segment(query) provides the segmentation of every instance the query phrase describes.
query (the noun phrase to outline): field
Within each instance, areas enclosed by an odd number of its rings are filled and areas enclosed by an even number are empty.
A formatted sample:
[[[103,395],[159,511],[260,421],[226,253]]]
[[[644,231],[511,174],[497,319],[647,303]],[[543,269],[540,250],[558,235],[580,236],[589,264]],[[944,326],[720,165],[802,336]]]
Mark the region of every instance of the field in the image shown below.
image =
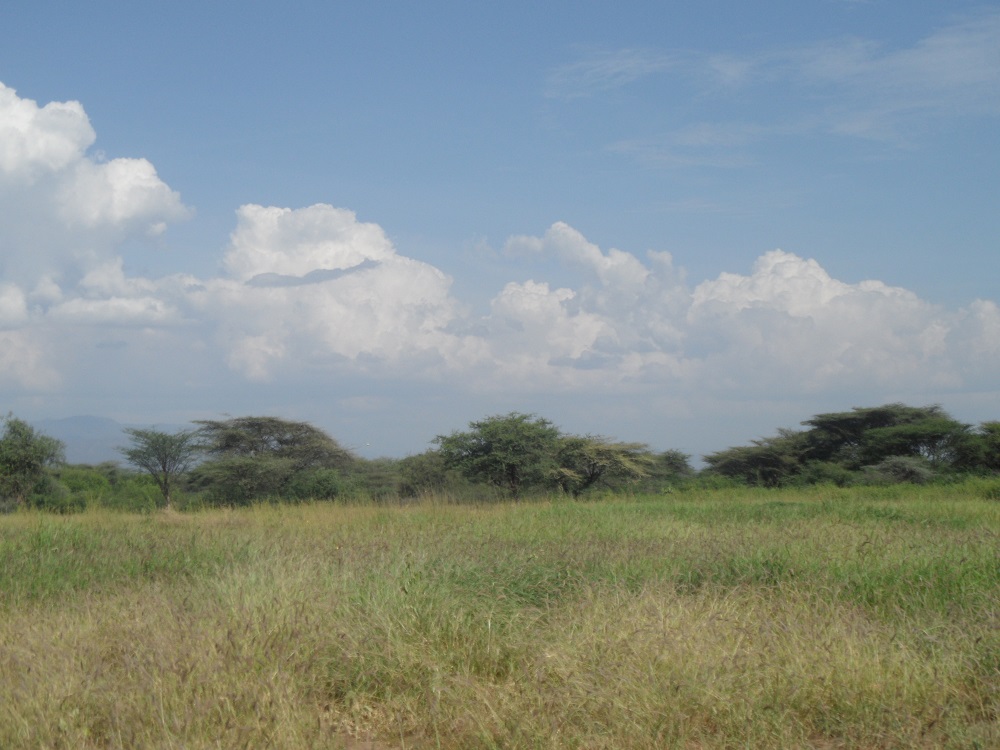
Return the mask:
[[[7,748],[877,748],[1000,748],[1000,503],[984,483],[946,487],[687,492],[663,496],[462,506],[438,500],[397,507],[314,504],[229,511],[128,515],[94,511],[68,517],[23,513],[0,517],[0,747]]]

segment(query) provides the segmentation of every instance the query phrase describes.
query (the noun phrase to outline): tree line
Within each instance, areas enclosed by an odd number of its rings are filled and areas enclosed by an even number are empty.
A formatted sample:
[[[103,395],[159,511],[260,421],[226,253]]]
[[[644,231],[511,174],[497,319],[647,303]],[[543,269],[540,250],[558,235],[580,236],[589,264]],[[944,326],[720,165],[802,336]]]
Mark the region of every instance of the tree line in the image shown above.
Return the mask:
[[[900,403],[815,415],[798,430],[780,429],[776,435],[703,456],[706,467],[695,472],[688,455],[676,450],[656,452],[643,443],[618,441],[599,435],[568,435],[543,416],[513,412],[468,423],[468,429],[437,436],[428,451],[400,459],[363,459],[311,424],[266,415],[196,421],[193,429],[170,433],[152,429],[126,428],[127,444],[118,449],[128,468],[112,462],[96,466],[66,466],[62,444],[9,414],[4,420],[0,446],[0,510],[33,507],[69,511],[96,504],[133,510],[152,507],[239,506],[265,501],[288,502],[361,498],[398,500],[432,493],[456,499],[487,500],[556,493],[574,497],[603,492],[652,493],[726,484],[772,487],[826,483],[841,485],[939,481],[972,474],[1000,474],[1000,422],[985,422],[976,427],[958,422],[938,406],[912,407]]]
[[[752,441],[751,445],[734,447],[705,456],[706,471],[732,478],[748,485],[770,487],[799,484],[833,483],[841,486],[862,483],[908,482],[919,483],[969,474],[988,475],[1000,472],[1000,421],[987,421],[975,427],[955,420],[939,406],[912,407],[898,402],[876,407],[856,407],[849,411],[819,414],[803,422],[804,430],[781,429],[775,436]]]

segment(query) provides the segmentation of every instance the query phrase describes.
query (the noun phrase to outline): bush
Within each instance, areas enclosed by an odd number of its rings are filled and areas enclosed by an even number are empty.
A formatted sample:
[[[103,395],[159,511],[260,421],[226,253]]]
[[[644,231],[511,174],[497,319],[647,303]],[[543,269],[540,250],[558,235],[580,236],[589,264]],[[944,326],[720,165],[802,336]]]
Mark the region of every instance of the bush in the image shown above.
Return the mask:
[[[870,482],[876,484],[893,484],[902,483],[923,484],[932,480],[935,474],[929,463],[923,458],[912,456],[891,456],[873,466],[869,466],[864,468],[866,479]]]
[[[112,490],[101,497],[100,503],[102,507],[122,512],[137,513],[148,513],[162,506],[163,502],[162,494],[152,477],[134,472],[121,472],[112,486]]]
[[[858,483],[864,476],[837,463],[816,461],[807,463],[802,472],[797,478],[795,484],[801,486],[817,484],[830,484],[843,487]]]
[[[62,514],[82,512],[87,509],[87,498],[84,493],[74,492],[50,475],[45,475],[35,486],[28,499],[29,507],[39,510]]]
[[[87,497],[88,502],[101,503],[104,497],[112,491],[112,486],[111,482],[105,473],[96,468],[84,465],[63,466],[53,472],[54,477],[72,492],[81,494]]]
[[[289,499],[300,500],[331,500],[340,496],[345,493],[345,484],[340,472],[335,469],[319,469],[312,471],[300,472],[291,478],[284,493]]]

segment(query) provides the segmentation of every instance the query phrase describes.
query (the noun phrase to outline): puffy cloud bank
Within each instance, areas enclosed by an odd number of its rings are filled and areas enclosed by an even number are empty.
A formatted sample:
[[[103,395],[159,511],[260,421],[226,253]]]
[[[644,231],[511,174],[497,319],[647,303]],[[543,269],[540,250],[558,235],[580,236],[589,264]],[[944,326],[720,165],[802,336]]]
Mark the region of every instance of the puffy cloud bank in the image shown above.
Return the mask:
[[[687,397],[774,399],[840,391],[862,404],[869,392],[915,393],[993,390],[1000,365],[1000,311],[994,301],[976,300],[963,309],[946,309],[878,281],[849,284],[830,277],[817,261],[779,250],[767,251],[746,274],[727,273],[691,285],[668,253],[601,249],[565,223],[554,223],[543,235],[511,237],[503,250],[522,270],[538,259],[572,268],[582,280],[571,288],[540,278],[507,283],[479,312],[464,308],[452,293],[453,279],[436,267],[400,253],[379,225],[361,221],[347,209],[322,204],[296,209],[252,205],[240,206],[220,274],[206,279],[180,273],[156,279],[126,274],[122,254],[125,239],[157,232],[188,214],[177,193],[159,179],[153,166],[143,159],[101,160],[87,152],[95,137],[83,108],[76,102],[39,105],[0,85],[0,388],[22,396],[120,388],[125,383],[170,382],[177,391],[226,388],[229,381],[334,384],[343,376],[419,381],[464,391],[604,394],[638,390]]]

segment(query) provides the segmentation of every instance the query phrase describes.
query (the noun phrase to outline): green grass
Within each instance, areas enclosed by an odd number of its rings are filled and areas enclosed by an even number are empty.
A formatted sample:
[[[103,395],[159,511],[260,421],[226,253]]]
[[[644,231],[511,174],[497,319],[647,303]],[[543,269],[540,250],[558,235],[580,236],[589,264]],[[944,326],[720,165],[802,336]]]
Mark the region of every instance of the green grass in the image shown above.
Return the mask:
[[[775,492],[726,490],[576,503],[565,501],[475,506],[429,503],[399,508],[317,505],[131,516],[92,511],[70,518],[21,513],[0,518],[0,748],[350,747],[353,737],[374,737],[382,747],[475,748],[1000,747],[1000,506],[972,484],[885,491],[826,488]]]

